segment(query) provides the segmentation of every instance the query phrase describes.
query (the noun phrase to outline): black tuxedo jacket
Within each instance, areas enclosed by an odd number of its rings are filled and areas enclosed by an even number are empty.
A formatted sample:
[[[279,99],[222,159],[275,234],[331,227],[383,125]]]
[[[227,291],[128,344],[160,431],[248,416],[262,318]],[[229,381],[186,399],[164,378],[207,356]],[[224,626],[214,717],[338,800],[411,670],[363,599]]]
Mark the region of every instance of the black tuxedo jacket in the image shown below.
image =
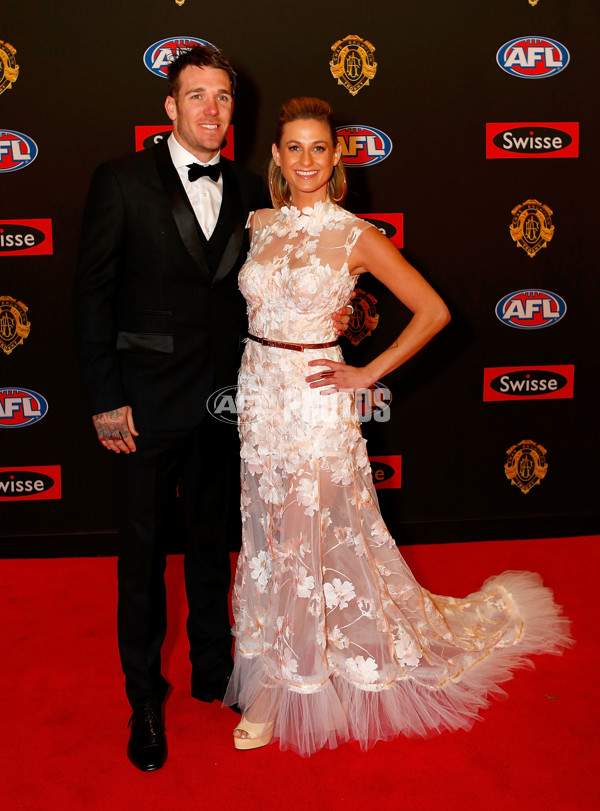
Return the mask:
[[[84,386],[93,415],[130,404],[137,429],[180,430],[196,426],[202,417],[207,396],[216,389],[236,383],[241,337],[246,330],[246,309],[237,285],[237,276],[248,250],[246,223],[250,211],[265,206],[265,191],[261,180],[222,157],[223,204],[235,225],[223,242],[223,250],[214,274],[209,271],[196,218],[164,140],[157,146],[99,167],[93,178],[84,214],[75,289],[76,319]]]

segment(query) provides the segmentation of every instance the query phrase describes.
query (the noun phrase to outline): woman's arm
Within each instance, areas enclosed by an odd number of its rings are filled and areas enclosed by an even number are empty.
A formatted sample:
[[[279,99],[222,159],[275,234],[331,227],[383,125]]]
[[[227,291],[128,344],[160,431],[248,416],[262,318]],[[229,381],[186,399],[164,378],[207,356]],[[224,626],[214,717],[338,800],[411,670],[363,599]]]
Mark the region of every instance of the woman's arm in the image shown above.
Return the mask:
[[[325,366],[329,369],[306,378],[312,387],[332,386],[322,393],[333,393],[337,390],[355,390],[369,387],[382,377],[400,366],[422,349],[450,320],[450,314],[444,302],[417,270],[408,263],[391,242],[375,228],[368,228],[359,238],[350,256],[349,269],[352,274],[370,273],[387,287],[413,314],[412,318],[390,347],[385,350],[364,367],[354,367],[324,359],[310,361],[309,366]]]

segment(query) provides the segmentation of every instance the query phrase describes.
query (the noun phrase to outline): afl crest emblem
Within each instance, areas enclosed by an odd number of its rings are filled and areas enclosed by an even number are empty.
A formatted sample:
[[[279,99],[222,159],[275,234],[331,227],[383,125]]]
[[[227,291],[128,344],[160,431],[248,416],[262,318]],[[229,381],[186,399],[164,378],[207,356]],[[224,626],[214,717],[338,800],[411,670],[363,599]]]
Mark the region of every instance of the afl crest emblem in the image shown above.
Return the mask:
[[[517,206],[511,211],[513,218],[510,227],[511,238],[532,258],[543,248],[547,246],[554,234],[554,226],[551,219],[552,211],[549,207],[534,199],[530,199]]]
[[[0,296],[0,346],[6,355],[11,354],[13,350],[26,339],[30,331],[30,323],[26,314],[28,309],[23,302],[18,301],[9,296]]]
[[[350,323],[345,335],[355,347],[365,338],[369,336],[373,330],[377,327],[379,320],[379,316],[376,310],[377,299],[372,295],[356,287],[351,302],[353,312],[350,317]]]
[[[16,49],[10,43],[0,40],[0,95],[6,90],[11,89],[19,74],[19,67],[15,62]]]
[[[368,41],[356,35],[349,35],[333,44],[330,49],[334,52],[330,65],[331,74],[338,80],[338,84],[342,85],[354,96],[376,76],[377,64],[374,60],[374,46]]]
[[[540,445],[530,440],[524,440],[508,449],[507,454],[507,460],[505,464],[505,473],[511,484],[517,486],[525,495],[546,476],[548,467],[546,459],[546,449]]]

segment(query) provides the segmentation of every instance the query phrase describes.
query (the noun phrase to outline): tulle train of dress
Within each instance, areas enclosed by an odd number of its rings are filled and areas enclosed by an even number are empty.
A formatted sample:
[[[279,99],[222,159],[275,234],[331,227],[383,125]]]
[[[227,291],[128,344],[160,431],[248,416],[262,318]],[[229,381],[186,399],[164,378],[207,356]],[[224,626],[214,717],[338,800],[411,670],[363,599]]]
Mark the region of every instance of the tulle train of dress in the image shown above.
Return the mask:
[[[225,703],[237,702],[252,722],[275,720],[274,735],[282,749],[291,748],[303,756],[353,738],[365,748],[396,735],[427,735],[447,729],[468,728],[511,673],[534,653],[559,653],[570,643],[569,624],[537,574],[509,571],[486,581],[479,591],[463,599],[435,596],[417,584],[382,520],[352,394],[323,395],[307,386],[308,360],[320,358],[342,359],[339,346],[302,352],[247,342],[240,372],[238,406],[241,442],[243,543],[234,584],[235,666]],[[335,340],[330,314],[347,302],[357,279],[348,273],[348,258],[367,223],[326,202],[300,211],[293,208],[258,213],[249,257],[240,274],[240,287],[247,301],[250,333],[274,341],[311,343]]]

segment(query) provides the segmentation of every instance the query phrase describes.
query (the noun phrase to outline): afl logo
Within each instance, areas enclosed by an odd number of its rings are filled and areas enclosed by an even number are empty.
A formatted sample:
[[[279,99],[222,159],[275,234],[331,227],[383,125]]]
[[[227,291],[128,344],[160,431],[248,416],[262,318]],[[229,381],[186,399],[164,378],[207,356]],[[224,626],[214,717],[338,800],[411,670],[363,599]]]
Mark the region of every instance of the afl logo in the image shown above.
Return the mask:
[[[552,39],[535,36],[527,36],[514,39],[501,46],[497,53],[497,64],[506,72],[514,76],[531,79],[544,78],[554,75],[561,71],[568,65],[570,58],[568,50],[560,43]]]
[[[346,167],[367,166],[377,163],[388,157],[392,150],[392,141],[385,133],[377,129],[361,125],[347,126],[337,128],[338,140],[342,148],[342,161]]]
[[[509,326],[521,329],[537,329],[549,326],[559,321],[565,315],[567,308],[565,301],[558,295],[549,291],[525,289],[509,294],[500,300],[496,306],[496,315],[501,322]]]
[[[30,138],[22,133],[14,131],[0,129],[0,172],[9,172],[18,170],[26,167],[36,159],[38,152],[38,148],[35,142]]]
[[[151,72],[160,77],[167,78],[167,73],[168,65],[180,54],[188,50],[195,45],[210,46],[208,47],[215,48],[211,43],[205,40],[192,37],[173,37],[162,40],[151,45],[145,52],[143,58],[144,64]]]
[[[48,404],[44,397],[33,391],[25,389],[5,387],[0,389],[0,428],[18,428],[27,426],[42,419],[48,411]]]

